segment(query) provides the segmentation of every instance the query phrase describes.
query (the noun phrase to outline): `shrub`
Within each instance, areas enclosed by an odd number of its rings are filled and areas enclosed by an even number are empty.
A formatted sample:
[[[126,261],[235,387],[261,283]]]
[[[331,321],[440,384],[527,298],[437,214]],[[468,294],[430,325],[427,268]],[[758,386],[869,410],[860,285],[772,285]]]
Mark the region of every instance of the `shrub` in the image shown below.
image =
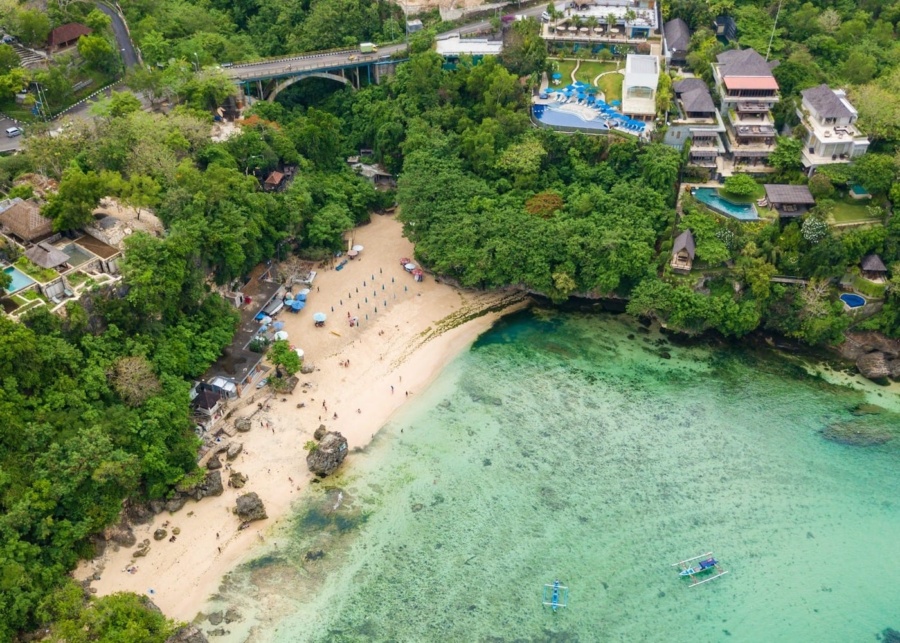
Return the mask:
[[[726,179],[723,186],[724,191],[736,196],[750,196],[757,190],[757,183],[749,176],[745,174],[736,174]]]

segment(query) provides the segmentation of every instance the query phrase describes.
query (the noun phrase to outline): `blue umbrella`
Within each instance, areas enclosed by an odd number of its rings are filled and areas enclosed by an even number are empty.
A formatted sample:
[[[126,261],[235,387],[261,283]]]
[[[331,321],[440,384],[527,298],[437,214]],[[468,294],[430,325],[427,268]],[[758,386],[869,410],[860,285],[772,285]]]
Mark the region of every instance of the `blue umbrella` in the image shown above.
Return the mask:
[[[556,80],[560,80],[562,78],[562,74],[560,73],[553,73],[552,75],[552,79]]]
[[[307,300],[307,295],[302,293],[301,293],[296,296],[296,297],[295,301],[299,301],[304,302]]]
[[[612,105],[618,106],[621,105],[621,101],[619,100],[614,100],[610,101],[611,106]]]
[[[325,313],[318,312],[313,315],[313,320],[316,322],[323,322],[325,321],[327,317]]]
[[[305,303],[301,301],[297,300],[294,300],[291,304],[291,309],[296,312],[301,310],[305,307]]]
[[[277,331],[283,329],[285,325],[284,322],[278,321],[271,326]]]

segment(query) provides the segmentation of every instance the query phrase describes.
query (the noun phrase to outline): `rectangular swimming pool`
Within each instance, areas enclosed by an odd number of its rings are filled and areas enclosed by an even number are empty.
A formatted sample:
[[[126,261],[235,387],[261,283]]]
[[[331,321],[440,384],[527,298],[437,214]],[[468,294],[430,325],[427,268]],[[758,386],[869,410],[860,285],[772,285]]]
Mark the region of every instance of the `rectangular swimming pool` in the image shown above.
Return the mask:
[[[12,282],[6,290],[8,294],[12,294],[26,288],[36,282],[25,274],[13,266],[11,266],[4,269],[4,272],[12,277]]]
[[[694,188],[691,193],[697,200],[719,213],[741,220],[758,220],[759,218],[756,208],[753,204],[743,204],[735,203],[721,196],[718,189],[714,188]]]

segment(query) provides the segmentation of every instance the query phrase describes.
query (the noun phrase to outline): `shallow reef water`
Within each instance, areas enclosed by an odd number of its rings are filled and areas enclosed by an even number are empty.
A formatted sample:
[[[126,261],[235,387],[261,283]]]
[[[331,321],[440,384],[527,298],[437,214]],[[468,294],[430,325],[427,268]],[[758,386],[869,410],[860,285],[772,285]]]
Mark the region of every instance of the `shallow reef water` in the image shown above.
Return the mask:
[[[900,402],[871,388],[837,386],[770,351],[672,342],[626,317],[534,310],[505,318],[456,360],[335,477],[310,488],[272,550],[231,573],[220,598],[228,603],[238,595],[252,620],[233,639],[284,643],[299,641],[863,641],[900,624],[900,499]],[[670,564],[711,550],[730,574],[692,588]],[[854,422],[874,426],[885,441],[863,446],[826,439],[826,429]],[[569,587],[569,606],[555,613],[541,605],[542,586],[556,579]]]

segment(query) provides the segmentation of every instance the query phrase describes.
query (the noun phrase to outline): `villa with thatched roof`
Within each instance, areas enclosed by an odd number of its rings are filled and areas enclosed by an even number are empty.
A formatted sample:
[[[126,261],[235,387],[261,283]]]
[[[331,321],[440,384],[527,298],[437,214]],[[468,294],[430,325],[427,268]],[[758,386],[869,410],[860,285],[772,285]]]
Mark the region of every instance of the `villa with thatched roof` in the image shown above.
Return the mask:
[[[887,276],[887,269],[881,258],[876,254],[871,254],[864,256],[860,263],[862,276],[870,281],[881,282],[885,280]]]
[[[689,273],[692,268],[692,263],[695,256],[695,242],[691,230],[688,229],[681,233],[674,241],[672,252],[672,258],[670,264],[673,271],[684,274]]]
[[[0,202],[0,225],[14,235],[25,242],[31,242],[52,233],[52,221],[41,215],[39,206],[32,201],[26,201],[19,198]]]
[[[43,268],[52,269],[64,264],[69,261],[70,257],[66,253],[47,243],[41,242],[25,251],[25,255],[31,262]]]

